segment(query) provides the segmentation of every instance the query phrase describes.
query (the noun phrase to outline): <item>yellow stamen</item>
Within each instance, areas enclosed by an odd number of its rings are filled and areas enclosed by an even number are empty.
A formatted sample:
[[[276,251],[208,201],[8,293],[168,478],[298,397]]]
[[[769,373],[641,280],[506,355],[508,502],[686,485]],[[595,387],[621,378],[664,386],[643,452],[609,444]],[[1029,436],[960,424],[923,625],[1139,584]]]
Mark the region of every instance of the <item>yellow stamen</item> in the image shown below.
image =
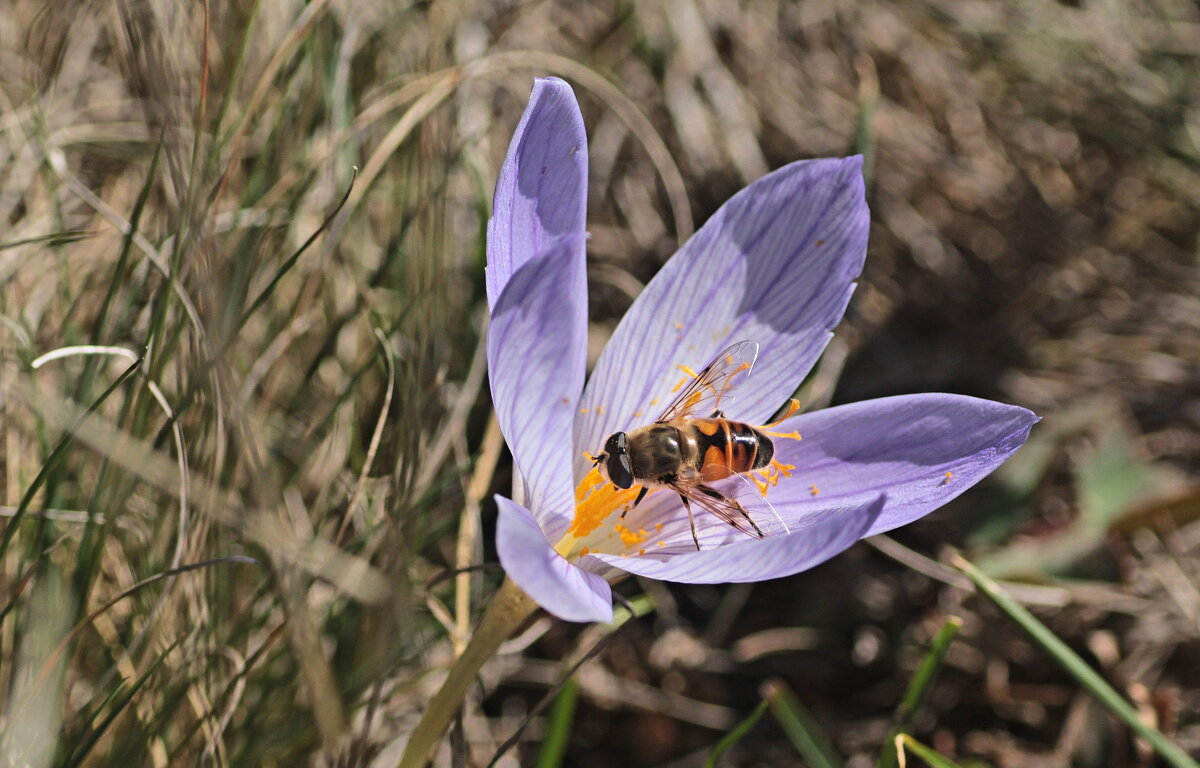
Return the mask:
[[[689,366],[683,365],[679,366],[685,375],[680,381],[675,384],[671,391],[674,393],[682,389],[691,379],[695,379],[697,375]],[[651,405],[654,405],[656,401],[651,401]]]
[[[575,492],[575,497],[577,506],[586,498],[595,487],[606,482],[598,469],[593,468],[580,483]]]
[[[598,468],[592,468],[576,489],[576,505],[574,518],[568,534],[575,539],[581,539],[591,534],[613,513],[624,506],[632,503],[640,490],[640,486],[622,490],[605,481]]]
[[[795,469],[795,465],[784,464],[773,457],[769,465],[748,475],[758,488],[761,494],[766,498],[769,488],[777,486],[781,478],[790,477]],[[761,481],[756,475],[761,476]]]
[[[793,398],[789,399],[787,409],[783,415],[777,420],[764,426],[764,429],[768,429],[777,426],[798,412],[801,408],[799,401]]]
[[[798,441],[802,439],[802,435],[797,430],[789,433],[782,433],[765,430],[759,430],[765,434],[774,438],[785,439],[792,439]]]
[[[796,469],[795,465],[784,464],[776,458],[772,458],[771,465],[777,472],[777,478],[780,474],[784,477],[791,477],[792,472]],[[777,479],[773,485],[778,483]]]

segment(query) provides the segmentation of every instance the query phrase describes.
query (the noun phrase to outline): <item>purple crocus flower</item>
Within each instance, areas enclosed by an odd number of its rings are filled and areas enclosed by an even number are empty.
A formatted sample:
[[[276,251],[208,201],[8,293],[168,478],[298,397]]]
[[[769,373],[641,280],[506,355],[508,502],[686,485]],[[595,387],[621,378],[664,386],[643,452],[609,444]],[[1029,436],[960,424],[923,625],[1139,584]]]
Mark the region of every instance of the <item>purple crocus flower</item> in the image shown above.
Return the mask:
[[[759,344],[758,362],[723,407],[729,419],[763,425],[780,409],[821,355],[844,311],[864,262],[869,220],[859,157],[800,161],[772,172],[739,192],[715,213],[650,282],[619,324],[585,385],[587,300],[585,268],[587,145],[580,111],[569,86],[559,78],[538,79],[500,171],[487,238],[488,358],[495,411],[517,467],[516,501],[498,496],[497,550],[509,578],[552,614],[570,621],[611,621],[612,599],[608,579],[624,572],[676,582],[705,583],[758,581],[794,574],[823,562],[862,538],[904,525],[943,505],[995,469],[1023,444],[1037,417],[1027,409],[964,396],[931,393],[884,398],[791,416],[773,427],[776,462],[757,479],[767,498],[741,475],[724,480],[724,492],[739,495],[766,536],[751,537],[702,510],[695,510],[699,550],[678,495],[659,489],[630,511],[637,487],[620,492],[598,474],[587,455],[601,450],[608,435],[651,423],[679,386],[684,368],[702,366],[731,344],[745,339]]]

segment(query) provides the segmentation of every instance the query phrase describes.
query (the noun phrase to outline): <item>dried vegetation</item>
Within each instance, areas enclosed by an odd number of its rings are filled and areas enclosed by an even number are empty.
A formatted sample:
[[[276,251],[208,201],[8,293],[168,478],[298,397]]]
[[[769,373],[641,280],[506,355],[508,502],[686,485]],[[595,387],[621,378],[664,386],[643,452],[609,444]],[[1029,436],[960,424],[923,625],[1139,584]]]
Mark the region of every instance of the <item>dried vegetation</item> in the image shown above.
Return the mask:
[[[582,672],[567,765],[699,765],[706,750],[759,700],[763,679],[787,680],[855,767],[877,753],[920,649],[950,614],[965,622],[914,732],[948,756],[998,766],[1147,766],[1154,759],[936,557],[952,542],[999,576],[1037,582],[1015,592],[1186,750],[1200,752],[1200,268],[1200,12],[1182,1],[1099,2],[668,0],[652,3],[203,3],[10,1],[0,8],[0,528],[0,754],[32,765],[387,764],[495,578],[486,570],[427,585],[438,572],[491,559],[489,493],[508,488],[508,465],[489,417],[481,341],[483,227],[492,182],[534,74],[561,74],[576,84],[591,136],[590,264],[595,346],[679,241],[741,185],[792,159],[860,152],[867,156],[873,224],[868,266],[849,316],[810,390],[814,403],[940,389],[1022,403],[1046,417],[1033,443],[991,483],[925,523],[792,580],[727,588],[627,583],[627,594],[649,591],[657,612],[623,629]],[[481,765],[596,632],[539,621],[491,668],[453,743]],[[764,720],[728,758],[740,766],[800,764],[781,732]]]

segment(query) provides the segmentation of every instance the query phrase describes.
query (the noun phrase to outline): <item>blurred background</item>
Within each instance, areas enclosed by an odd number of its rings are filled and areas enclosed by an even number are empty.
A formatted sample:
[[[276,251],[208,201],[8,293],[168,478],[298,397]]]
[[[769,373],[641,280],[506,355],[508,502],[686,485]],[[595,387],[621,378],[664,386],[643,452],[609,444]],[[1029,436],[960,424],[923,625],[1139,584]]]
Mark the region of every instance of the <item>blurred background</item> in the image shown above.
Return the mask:
[[[963,621],[910,732],[951,759],[974,766],[1153,766],[1157,758],[945,562],[953,545],[998,579],[1180,746],[1200,754],[1200,60],[1200,10],[1190,1],[674,0],[663,2],[202,2],[9,0],[0,7],[0,755],[17,765],[389,765],[501,575],[494,567],[492,494],[510,489],[510,462],[491,420],[482,350],[484,228],[498,167],[536,75],[558,74],[573,83],[590,134],[589,267],[593,356],[635,296],[682,241],[738,188],[795,159],[863,153],[873,222],[866,269],[847,316],[807,390],[814,406],[908,392],[949,391],[1021,404],[1044,416],[1028,445],[992,479],[929,518],[793,578],[746,586],[683,586],[628,580],[619,591],[652,599],[656,610],[609,635],[540,617],[486,668],[437,764],[485,765],[522,724],[522,738],[497,764],[533,764],[546,734],[565,735],[563,766],[693,766],[771,691],[790,686],[846,766],[874,766],[916,663],[949,616]],[[777,721],[764,717],[721,759],[726,766],[807,765]],[[567,666],[604,640],[551,714],[532,712]]]

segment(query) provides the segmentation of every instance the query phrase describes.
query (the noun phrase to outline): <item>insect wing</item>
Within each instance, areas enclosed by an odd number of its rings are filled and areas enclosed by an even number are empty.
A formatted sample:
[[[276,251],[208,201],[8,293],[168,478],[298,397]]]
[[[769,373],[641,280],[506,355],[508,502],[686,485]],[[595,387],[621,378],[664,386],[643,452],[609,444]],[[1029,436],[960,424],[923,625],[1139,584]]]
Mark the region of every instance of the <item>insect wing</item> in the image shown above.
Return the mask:
[[[696,483],[682,481],[668,487],[686,498],[690,502],[714,515],[727,524],[741,532],[753,537],[762,538],[763,534],[751,520],[746,509],[739,502],[712,488]]]
[[[708,416],[721,409],[721,403],[730,399],[733,390],[750,372],[758,354],[759,344],[748,340],[733,344],[720,353],[684,387],[658,418],[656,424],[697,414]]]

